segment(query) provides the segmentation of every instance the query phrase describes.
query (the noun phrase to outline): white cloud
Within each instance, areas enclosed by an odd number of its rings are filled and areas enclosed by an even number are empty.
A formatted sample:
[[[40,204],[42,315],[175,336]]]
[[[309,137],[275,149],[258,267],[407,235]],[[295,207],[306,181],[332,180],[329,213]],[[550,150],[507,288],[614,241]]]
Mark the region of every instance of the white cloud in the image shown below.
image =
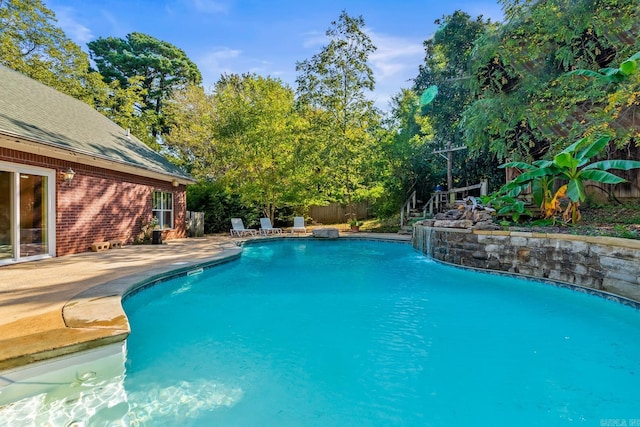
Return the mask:
[[[76,21],[74,16],[75,14],[75,9],[68,7],[58,7],[56,10],[56,17],[60,26],[67,35],[78,44],[83,45],[95,38],[90,29]]]
[[[246,56],[244,51],[237,49],[233,49],[226,47],[219,47],[211,50],[197,57],[195,61],[197,63],[203,77],[203,86],[207,89],[211,88],[219,79],[222,74],[239,74],[252,73],[266,77],[268,76],[281,78],[287,73],[274,68],[274,64],[270,61],[250,56]]]
[[[396,75],[400,74],[408,69],[415,70],[424,57],[424,48],[421,40],[412,40],[370,32],[369,33],[373,43],[378,49],[370,55],[370,61],[373,67],[381,72],[376,74],[380,79],[391,78]]]
[[[325,34],[317,31],[313,31],[302,34],[303,40],[302,46],[306,49],[318,48],[324,46],[328,44],[329,40]]]
[[[387,110],[392,96],[400,92],[400,90],[411,86],[411,80],[418,76],[418,66],[423,62],[425,53],[422,40],[404,38],[368,31],[368,34],[377,50],[370,55],[369,59],[376,81],[376,89],[373,96],[377,107],[383,110]]]
[[[225,47],[221,47],[207,52],[199,57],[195,61],[198,65],[203,77],[203,86],[207,88],[211,87],[219,78],[223,74],[229,74],[234,73],[235,65],[239,58],[241,57],[242,51],[237,49],[233,49]]]

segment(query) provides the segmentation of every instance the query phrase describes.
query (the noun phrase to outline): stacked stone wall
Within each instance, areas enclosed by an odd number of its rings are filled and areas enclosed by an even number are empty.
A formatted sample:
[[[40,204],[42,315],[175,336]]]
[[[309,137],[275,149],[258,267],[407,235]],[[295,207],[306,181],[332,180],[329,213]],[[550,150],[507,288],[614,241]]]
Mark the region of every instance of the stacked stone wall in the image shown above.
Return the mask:
[[[616,238],[572,235],[442,228],[417,225],[414,229],[413,246],[418,250],[439,261],[466,267],[504,272],[549,280],[611,293],[640,302],[640,241]]]

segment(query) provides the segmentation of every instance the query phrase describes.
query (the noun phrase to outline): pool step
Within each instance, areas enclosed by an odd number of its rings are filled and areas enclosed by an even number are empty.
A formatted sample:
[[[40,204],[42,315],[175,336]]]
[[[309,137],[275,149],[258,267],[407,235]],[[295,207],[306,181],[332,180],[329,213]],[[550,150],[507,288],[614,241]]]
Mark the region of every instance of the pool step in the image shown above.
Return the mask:
[[[398,232],[398,234],[403,235],[412,235],[413,233],[413,227],[411,226],[403,226]]]

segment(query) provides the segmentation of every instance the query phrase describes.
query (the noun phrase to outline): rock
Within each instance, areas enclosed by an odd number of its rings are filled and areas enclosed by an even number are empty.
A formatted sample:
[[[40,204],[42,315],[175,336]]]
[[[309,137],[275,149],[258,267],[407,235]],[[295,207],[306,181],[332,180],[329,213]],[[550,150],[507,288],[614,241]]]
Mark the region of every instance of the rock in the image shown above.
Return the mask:
[[[489,212],[485,211],[474,211],[471,218],[475,223],[482,222],[489,222],[493,220],[493,216]]]
[[[334,239],[339,237],[339,230],[335,228],[317,228],[312,230],[312,233],[313,237],[318,238],[323,238]]]
[[[464,214],[464,211],[460,210],[450,210],[443,213],[440,213],[436,214],[435,219],[438,220],[458,220],[462,218]]]
[[[477,222],[473,227],[474,229],[479,230],[501,230],[502,228],[500,225],[496,224],[491,221],[480,221],[482,222]]]
[[[470,220],[436,220],[433,227],[444,228],[472,228],[474,222]]]

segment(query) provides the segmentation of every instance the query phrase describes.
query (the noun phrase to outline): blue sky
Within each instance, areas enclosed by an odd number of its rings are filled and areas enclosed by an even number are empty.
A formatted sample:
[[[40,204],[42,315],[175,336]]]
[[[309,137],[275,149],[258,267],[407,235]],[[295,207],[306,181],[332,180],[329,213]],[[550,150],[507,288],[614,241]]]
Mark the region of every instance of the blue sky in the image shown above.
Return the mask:
[[[222,73],[241,73],[251,72],[264,76],[277,77],[295,89],[295,62],[309,59],[327,44],[325,32],[344,10],[351,16],[361,15],[365,22],[365,29],[378,49],[369,59],[376,79],[376,91],[370,95],[378,107],[387,110],[390,97],[411,85],[409,80],[416,77],[424,56],[423,41],[431,37],[437,28],[433,21],[460,9],[474,17],[480,14],[499,22],[503,16],[496,0],[349,0],[345,1],[265,0],[44,0],[45,4],[55,12],[59,24],[68,36],[86,50],[86,43],[101,37],[113,36],[123,38],[130,32],[142,32],[181,48],[198,66],[202,74],[205,88],[209,89],[219,78]]]

